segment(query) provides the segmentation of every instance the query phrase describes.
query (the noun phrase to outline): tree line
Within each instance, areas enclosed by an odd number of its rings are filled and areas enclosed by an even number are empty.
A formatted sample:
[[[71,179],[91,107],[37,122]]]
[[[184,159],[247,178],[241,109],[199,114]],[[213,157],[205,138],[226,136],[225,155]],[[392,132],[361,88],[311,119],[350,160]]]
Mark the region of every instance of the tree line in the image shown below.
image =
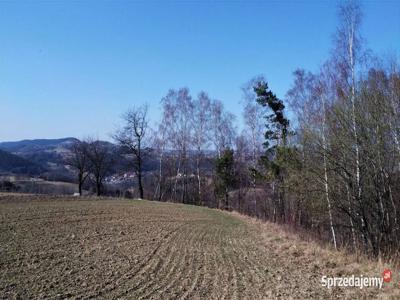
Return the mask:
[[[193,97],[188,88],[172,89],[161,100],[161,119],[156,126],[150,127],[147,106],[134,107],[123,116],[121,127],[112,137],[131,164],[135,177],[134,194],[140,198],[186,203],[237,211],[260,218],[307,230],[337,247],[346,247],[375,256],[399,254],[400,234],[400,74],[396,59],[383,59],[364,49],[360,32],[361,10],[357,2],[349,1],[338,7],[339,22],[330,56],[319,70],[312,72],[301,69],[295,70],[293,83],[284,100],[277,98],[263,76],[257,76],[243,86],[243,131],[239,134],[235,122],[235,116],[227,111],[221,101],[213,99],[204,91]],[[114,162],[108,146],[94,139],[77,142],[73,147],[69,163],[76,170],[80,194],[85,180],[90,179],[98,195],[102,195],[104,180]],[[149,171],[142,166],[150,159],[157,161],[157,167]]]

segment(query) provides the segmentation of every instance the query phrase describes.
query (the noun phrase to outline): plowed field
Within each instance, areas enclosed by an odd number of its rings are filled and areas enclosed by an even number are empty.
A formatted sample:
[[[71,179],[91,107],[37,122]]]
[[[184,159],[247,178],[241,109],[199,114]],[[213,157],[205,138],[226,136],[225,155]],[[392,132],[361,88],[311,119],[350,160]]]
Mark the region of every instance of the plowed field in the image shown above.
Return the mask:
[[[369,288],[361,290],[356,288],[341,288],[329,289],[321,286],[321,276],[352,273],[378,275],[374,269],[355,263],[349,268],[350,261],[345,260],[338,255],[283,234],[276,226],[260,223],[237,215],[210,209],[191,206],[144,201],[75,199],[69,198],[41,198],[37,196],[4,196],[0,196],[0,298],[86,299],[90,298],[109,299],[287,299],[378,297],[385,295],[385,291]]]

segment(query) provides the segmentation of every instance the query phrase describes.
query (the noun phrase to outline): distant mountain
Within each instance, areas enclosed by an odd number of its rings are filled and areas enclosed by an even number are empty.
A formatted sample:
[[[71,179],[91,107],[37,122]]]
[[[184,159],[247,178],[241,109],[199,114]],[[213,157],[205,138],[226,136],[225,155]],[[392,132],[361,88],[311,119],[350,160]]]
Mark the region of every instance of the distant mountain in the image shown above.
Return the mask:
[[[52,180],[60,179],[68,181],[71,180],[71,175],[65,167],[65,158],[69,155],[70,151],[69,148],[77,139],[69,137],[70,138],[52,139],[41,139],[25,140],[9,142],[0,142],[0,150],[6,151],[18,156],[40,167],[40,175],[45,178],[54,179]]]
[[[69,152],[69,148],[72,143],[77,140],[74,138],[64,138],[60,139],[42,139],[26,140],[11,142],[0,142],[0,150],[4,150],[17,155],[46,168],[59,164],[63,164],[64,158]]]
[[[71,154],[70,150],[73,143],[77,141],[77,139],[72,137],[56,139],[41,139],[25,140],[9,142],[0,142],[0,150],[6,151],[18,157],[39,167],[40,173],[40,177],[48,180],[59,181],[65,181],[70,182],[75,180],[75,176],[66,165],[66,160]],[[112,149],[112,153],[118,153],[118,147],[111,143],[104,141],[103,143]],[[23,171],[18,171],[19,174],[24,172]]]
[[[29,175],[38,175],[46,170],[41,166],[28,160],[8,152],[0,150],[0,173],[26,174]]]
[[[0,142],[0,149],[3,150],[14,153],[19,153],[19,154],[36,152],[39,151],[54,151],[58,149],[61,150],[66,148],[78,139],[69,137],[68,138],[54,139],[40,139],[26,140],[7,142]]]
[[[66,161],[71,154],[71,145],[78,140],[72,137],[67,138],[53,139],[37,139],[6,142],[0,142],[0,151],[2,151],[4,168],[0,167],[0,171],[18,174],[36,175],[47,180],[58,181],[72,182],[76,180],[76,176],[69,166],[66,165]],[[112,168],[112,173],[117,174],[133,170],[132,162],[133,160],[132,154],[128,150],[106,141],[101,141],[105,146],[109,147],[110,151],[114,157],[114,164]],[[143,165],[144,172],[151,172],[158,169],[158,159],[155,152],[150,152],[147,157]],[[175,149],[166,152],[166,156],[172,156],[178,153]],[[195,155],[189,151],[188,155]],[[207,169],[209,164],[207,163]]]

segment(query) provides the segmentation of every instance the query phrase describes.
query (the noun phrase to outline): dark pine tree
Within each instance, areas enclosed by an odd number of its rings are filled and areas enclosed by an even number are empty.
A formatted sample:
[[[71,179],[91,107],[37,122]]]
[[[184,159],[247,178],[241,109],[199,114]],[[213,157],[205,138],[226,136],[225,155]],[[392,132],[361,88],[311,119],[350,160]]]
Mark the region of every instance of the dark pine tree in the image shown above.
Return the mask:
[[[216,195],[218,198],[219,208],[221,208],[220,199],[222,198],[224,201],[224,209],[230,209],[229,200],[229,191],[234,187],[235,183],[235,173],[234,158],[234,154],[233,150],[225,149],[220,158],[217,158],[215,163],[216,173]]]
[[[285,162],[287,158],[287,153],[289,149],[287,147],[287,140],[289,124],[289,120],[284,115],[285,104],[268,88],[267,82],[261,81],[253,88],[257,96],[256,100],[262,107],[267,108],[270,113],[265,115],[266,123],[265,141],[263,144],[265,149],[265,153],[261,158],[261,163],[265,168],[272,181],[273,189],[277,196],[275,203],[274,216],[274,221],[277,221],[277,213],[281,221],[285,221],[285,195],[284,178]]]

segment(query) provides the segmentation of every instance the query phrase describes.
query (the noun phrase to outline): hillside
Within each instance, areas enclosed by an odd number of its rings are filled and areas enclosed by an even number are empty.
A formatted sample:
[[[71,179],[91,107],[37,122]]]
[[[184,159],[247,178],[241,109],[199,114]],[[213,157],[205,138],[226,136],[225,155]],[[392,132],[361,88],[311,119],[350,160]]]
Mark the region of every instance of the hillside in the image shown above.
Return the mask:
[[[6,151],[11,154],[13,154],[24,160],[27,165],[28,163],[37,167],[33,173],[23,171],[28,169],[17,169],[18,173],[8,171],[15,174],[36,175],[42,175],[41,177],[52,180],[71,182],[75,180],[75,176],[71,172],[66,166],[66,160],[71,154],[70,147],[77,139],[73,137],[67,138],[53,139],[37,139],[6,142],[0,142],[0,150]],[[105,141],[101,141],[108,147],[115,156],[113,160],[114,165],[111,171],[112,174],[120,174],[128,171],[132,171],[132,154],[125,149],[121,149],[118,145]],[[147,155],[143,165],[144,172],[151,172],[158,170],[159,164],[157,153],[150,151]],[[204,160],[202,163],[203,168],[209,173],[212,168],[212,164],[211,160]],[[166,150],[165,157],[172,157],[178,154],[176,150]],[[188,152],[189,157],[195,157],[196,154],[193,150]],[[214,151],[206,151],[205,155],[212,155]]]
[[[51,178],[61,180],[71,181],[72,176],[65,167],[64,162],[66,157],[69,153],[69,146],[77,139],[73,138],[64,138],[60,139],[41,139],[27,140],[8,142],[0,142],[0,149],[16,155],[40,167],[40,172],[34,174],[43,176],[46,178]],[[28,173],[23,173],[26,175],[32,175]]]
[[[125,299],[334,299],[338,297],[352,299],[383,297],[400,297],[400,290],[396,287],[398,278],[391,283],[384,283],[383,290],[373,287],[363,288],[328,288],[321,285],[322,276],[381,276],[384,266],[367,262],[356,262],[354,257],[322,248],[311,242],[305,242],[289,234],[284,233],[278,226],[256,222],[252,219],[216,210],[192,206],[144,201],[76,199],[70,198],[41,198],[37,196],[20,196],[0,195],[0,263],[0,298],[72,298]]]
[[[0,142],[0,149],[10,152],[24,158],[41,166],[47,169],[60,169],[64,164],[64,160],[66,156],[69,152],[69,148],[72,143],[77,140],[74,138],[64,138],[60,139],[42,139],[26,140],[10,142]]]
[[[68,156],[71,155],[70,149],[71,145],[78,139],[71,137],[66,138],[54,139],[37,139],[6,142],[0,142],[0,149],[9,152],[22,158],[30,162],[39,167],[39,171],[34,174],[53,181],[58,181],[73,182],[75,178],[74,174],[66,167],[65,163]],[[22,171],[16,174],[33,175],[27,172]],[[105,142],[108,146],[113,147],[112,143]]]
[[[48,151],[60,149],[61,150],[66,148],[77,139],[70,137],[69,138],[51,139],[40,139],[26,140],[6,142],[0,142],[0,149],[2,149],[11,152],[20,153],[18,154],[30,153],[38,151]]]
[[[22,174],[35,175],[39,174],[45,170],[43,167],[28,160],[8,152],[0,150],[0,173],[7,173]]]

